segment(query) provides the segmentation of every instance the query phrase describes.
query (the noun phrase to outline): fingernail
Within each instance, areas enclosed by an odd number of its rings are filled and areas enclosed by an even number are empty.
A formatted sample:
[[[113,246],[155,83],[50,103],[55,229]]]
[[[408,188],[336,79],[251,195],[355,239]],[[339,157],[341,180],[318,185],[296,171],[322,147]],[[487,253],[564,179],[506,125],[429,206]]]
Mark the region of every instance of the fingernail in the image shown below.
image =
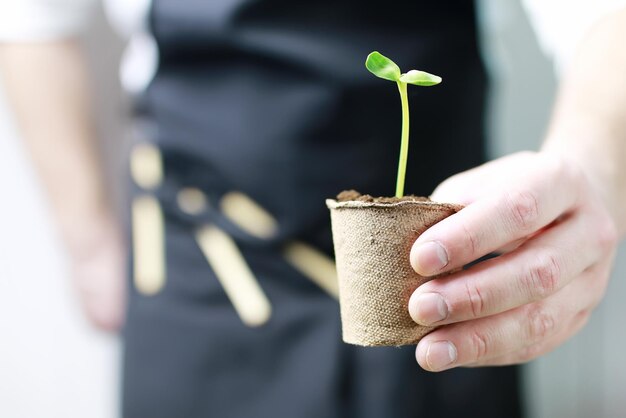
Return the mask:
[[[423,293],[415,298],[411,298],[409,302],[409,314],[416,323],[424,325],[429,325],[440,321],[448,317],[448,307],[443,297],[436,293]]]
[[[437,341],[429,344],[426,354],[426,362],[431,370],[436,371],[446,368],[453,364],[457,358],[457,349],[450,341]]]
[[[447,265],[449,261],[447,252],[441,244],[435,241],[431,241],[413,247],[410,256],[412,266],[416,272],[425,275],[431,275],[437,273]]]

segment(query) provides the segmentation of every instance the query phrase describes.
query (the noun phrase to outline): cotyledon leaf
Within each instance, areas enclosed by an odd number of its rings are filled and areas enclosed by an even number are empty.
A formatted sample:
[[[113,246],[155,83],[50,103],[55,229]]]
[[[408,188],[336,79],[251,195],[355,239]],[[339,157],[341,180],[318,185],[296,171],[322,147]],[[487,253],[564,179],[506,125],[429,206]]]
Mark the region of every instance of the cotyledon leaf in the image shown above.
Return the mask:
[[[416,70],[409,70],[406,74],[402,74],[399,79],[400,81],[405,83],[410,84],[421,86],[432,86],[441,83],[442,79],[441,77],[422,71]]]
[[[376,51],[374,51],[368,55],[365,64],[367,69],[372,73],[378,77],[384,79],[397,82],[400,78],[401,74],[400,68],[390,59]]]

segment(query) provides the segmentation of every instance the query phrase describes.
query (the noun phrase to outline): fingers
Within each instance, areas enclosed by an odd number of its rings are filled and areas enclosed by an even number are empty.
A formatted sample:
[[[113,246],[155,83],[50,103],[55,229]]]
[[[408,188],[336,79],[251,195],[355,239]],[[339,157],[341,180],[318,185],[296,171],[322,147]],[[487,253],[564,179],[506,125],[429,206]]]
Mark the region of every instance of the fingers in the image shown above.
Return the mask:
[[[409,301],[409,312],[414,321],[423,325],[439,325],[479,318],[503,312],[528,303],[546,298],[565,286],[575,277],[600,259],[607,250],[605,243],[595,231],[595,224],[588,221],[590,217],[580,214],[562,221],[515,251],[479,264],[465,271],[430,281],[421,286],[414,292]]]
[[[527,345],[522,348],[506,354],[492,358],[488,358],[466,365],[468,367],[493,366],[500,366],[524,363],[548,353],[552,351],[576,334],[586,325],[589,320],[592,311],[600,302],[609,280],[606,280],[598,286],[596,281],[609,278],[612,255],[609,255],[602,264],[595,268],[589,270],[577,280],[581,292],[585,292],[589,297],[586,304],[587,308],[582,307],[578,307],[578,312],[570,319],[569,324],[563,326],[561,330],[555,333],[553,337],[535,344],[531,344]]]
[[[589,314],[602,297],[604,284],[598,285],[593,280],[607,281],[608,274],[607,261],[598,269],[592,269],[584,273],[569,285],[546,300],[525,305],[506,312],[484,318],[445,326],[436,330],[422,339],[416,349],[416,357],[419,364],[428,371],[439,371],[459,366],[498,365],[529,360],[552,349],[575,333],[586,321]]]
[[[416,358],[421,367],[430,371],[439,371],[454,367],[487,361],[518,350],[522,348],[527,344],[535,344],[552,335],[556,330],[556,319],[557,313],[542,304],[536,304],[528,307],[522,307],[506,313],[478,320],[446,326],[430,334],[420,341],[416,350]]]
[[[483,359],[483,360],[465,365],[464,367],[502,366],[526,363],[552,351],[576,334],[588,323],[590,313],[586,311],[582,311],[571,320],[569,325],[548,340],[527,346],[519,350],[504,355],[489,359]]]
[[[71,259],[73,285],[79,298],[82,308],[87,317],[94,326],[102,331],[114,332],[120,329],[124,321],[126,304],[125,269],[126,262],[122,244],[114,238],[108,237],[95,249],[80,257],[75,257]]]
[[[522,180],[516,181],[510,188],[483,198],[467,206],[462,210],[430,228],[420,236],[411,249],[410,259],[413,267],[420,275],[431,276],[460,267],[510,243],[528,236],[549,224],[572,208],[578,201],[577,182],[572,180],[574,175],[562,161],[545,159],[542,163],[541,169],[536,169]]]

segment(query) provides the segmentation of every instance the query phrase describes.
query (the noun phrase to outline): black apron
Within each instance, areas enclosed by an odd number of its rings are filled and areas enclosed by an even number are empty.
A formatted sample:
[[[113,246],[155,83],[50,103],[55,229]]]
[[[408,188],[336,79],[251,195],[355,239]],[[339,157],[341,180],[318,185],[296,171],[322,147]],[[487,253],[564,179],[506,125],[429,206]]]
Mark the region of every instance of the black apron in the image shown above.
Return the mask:
[[[348,187],[374,195],[394,194],[401,120],[400,105],[396,85],[372,76],[364,67],[365,56],[375,49],[395,60],[403,70],[419,68],[443,76],[444,83],[434,88],[409,87],[412,128],[406,188],[408,194],[427,195],[446,177],[484,162],[484,105],[486,78],[478,52],[473,1],[455,0],[432,2],[413,0],[382,3],[368,0],[153,0],[149,24],[157,42],[160,56],[157,74],[138,104],[138,115],[153,127],[152,141],[161,149],[166,179],[157,194],[165,214],[167,282],[162,291],[152,296],[141,295],[131,286],[125,337],[123,413],[126,418],[191,417],[354,418],[479,416],[483,418],[519,417],[518,369],[510,367],[454,370],[435,374],[421,370],[414,359],[414,348],[362,348],[342,343],[338,303],[286,262],[280,248],[295,238],[332,256],[329,214],[323,201]],[[201,222],[214,222],[234,239],[273,306],[272,318],[262,327],[250,328],[241,322],[194,239],[193,230]],[[275,217],[279,226],[276,236],[263,240],[250,236],[223,219],[216,202],[232,189],[246,194]],[[176,190],[191,186],[204,191],[212,209],[195,219],[175,208]]]

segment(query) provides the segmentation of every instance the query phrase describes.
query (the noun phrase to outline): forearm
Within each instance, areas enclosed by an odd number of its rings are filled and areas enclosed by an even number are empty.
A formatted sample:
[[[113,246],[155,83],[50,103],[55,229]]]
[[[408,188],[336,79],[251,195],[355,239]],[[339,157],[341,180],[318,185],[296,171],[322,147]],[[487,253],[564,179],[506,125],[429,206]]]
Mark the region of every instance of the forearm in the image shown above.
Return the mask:
[[[97,157],[85,65],[77,41],[66,40],[46,43],[20,44],[0,44],[0,67],[3,76],[4,86],[18,122],[19,130],[33,161],[59,224],[61,233],[70,251],[75,254],[88,251],[90,247],[98,245],[100,231],[112,223]]]
[[[576,57],[566,72],[559,94],[555,111],[546,141],[543,148],[547,151],[556,152],[575,161],[580,165],[601,195],[613,217],[621,236],[626,235],[626,49],[623,44],[626,39],[626,9],[609,16],[597,24],[589,33],[581,44]]]

